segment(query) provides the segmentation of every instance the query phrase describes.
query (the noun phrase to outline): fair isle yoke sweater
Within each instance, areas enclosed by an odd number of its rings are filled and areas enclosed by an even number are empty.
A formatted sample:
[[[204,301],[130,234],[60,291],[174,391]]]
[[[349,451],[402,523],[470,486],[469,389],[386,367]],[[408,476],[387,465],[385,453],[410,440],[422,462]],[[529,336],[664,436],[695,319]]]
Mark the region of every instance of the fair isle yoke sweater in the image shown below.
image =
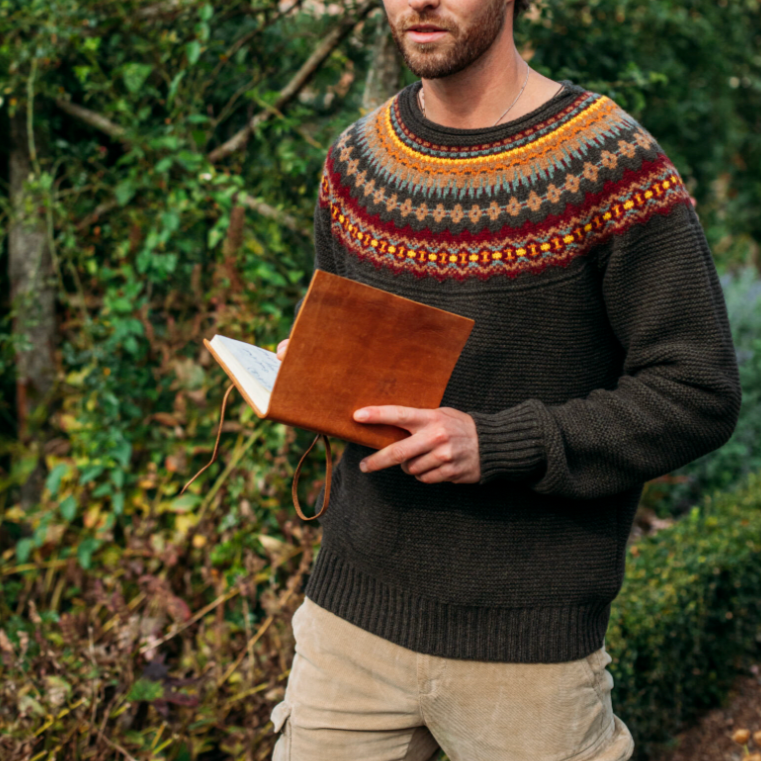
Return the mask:
[[[476,324],[449,382],[441,405],[472,414],[476,425],[482,476],[479,484],[424,484],[396,467],[364,475],[357,464],[373,450],[349,443],[335,472],[329,509],[323,519],[323,543],[305,592],[314,602],[364,629],[417,652],[485,661],[556,662],[578,659],[603,646],[611,605],[623,582],[626,544],[643,484],[724,444],[735,427],[742,395],[725,305],[709,247],[680,175],[650,133],[610,99],[565,80],[563,90],[533,112],[497,127],[475,130],[448,129],[423,118],[416,101],[417,82],[346,129],[328,152],[315,215],[315,267],[473,318]]]

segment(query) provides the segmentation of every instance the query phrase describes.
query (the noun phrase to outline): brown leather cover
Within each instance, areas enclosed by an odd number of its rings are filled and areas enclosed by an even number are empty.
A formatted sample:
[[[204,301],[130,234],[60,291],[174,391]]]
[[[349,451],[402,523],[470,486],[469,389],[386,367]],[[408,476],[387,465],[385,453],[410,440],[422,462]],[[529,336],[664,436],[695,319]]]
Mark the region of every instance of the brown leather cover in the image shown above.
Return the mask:
[[[358,423],[353,420],[353,412],[363,406],[392,404],[427,409],[438,408],[453,369],[474,325],[474,320],[320,270],[316,270],[291,332],[287,353],[279,370],[266,416],[257,409],[238,384],[238,389],[260,417],[378,449],[408,436],[409,432],[394,426]],[[203,342],[235,383],[233,376],[215,354],[208,341]]]

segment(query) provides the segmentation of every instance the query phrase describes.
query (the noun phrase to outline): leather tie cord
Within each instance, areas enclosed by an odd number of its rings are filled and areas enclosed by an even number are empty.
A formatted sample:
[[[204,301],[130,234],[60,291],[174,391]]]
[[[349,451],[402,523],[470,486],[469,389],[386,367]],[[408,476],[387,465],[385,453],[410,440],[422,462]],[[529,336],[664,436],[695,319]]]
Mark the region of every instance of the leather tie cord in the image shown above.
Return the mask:
[[[330,443],[328,437],[323,434],[318,434],[314,439],[302,456],[295,471],[292,486],[292,496],[296,512],[303,521],[313,520],[323,515],[327,509],[329,500],[332,477],[332,457]],[[305,459],[320,438],[324,441],[326,452],[326,467],[325,490],[323,504],[319,512],[310,517],[306,516],[302,510],[297,495],[298,478]],[[231,384],[227,389],[223,398],[220,413],[220,421],[211,460],[195,474],[183,487],[180,493],[180,497],[192,483],[206,470],[214,463],[217,457],[228,397],[235,386]]]
[[[218,453],[218,449],[222,431],[227,401],[230,394],[234,387],[234,384],[230,384],[226,391],[222,402],[220,414],[220,420],[216,439],[212,456],[209,462],[194,475],[184,486],[180,493],[180,497],[190,485],[207,469],[215,462]]]
[[[329,500],[332,476],[332,457],[330,443],[328,437],[323,434],[318,434],[314,439],[302,456],[294,474],[292,486],[292,496],[295,508],[297,513],[301,519],[306,521],[318,518],[324,514],[327,509]],[[315,515],[308,517],[304,514],[299,503],[297,492],[298,480],[302,465],[307,456],[321,437],[324,442],[326,450],[326,466],[325,489],[322,507]]]

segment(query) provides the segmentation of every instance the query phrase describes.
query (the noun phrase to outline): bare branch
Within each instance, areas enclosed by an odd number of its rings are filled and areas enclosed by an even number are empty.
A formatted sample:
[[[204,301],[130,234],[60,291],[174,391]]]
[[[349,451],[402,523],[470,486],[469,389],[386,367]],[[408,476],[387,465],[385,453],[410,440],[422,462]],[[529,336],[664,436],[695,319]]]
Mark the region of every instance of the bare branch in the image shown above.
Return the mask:
[[[281,90],[272,107],[281,111],[290,101],[294,99],[309,80],[340,43],[371,10],[377,6],[378,0],[365,0],[357,8],[355,14],[348,14],[342,20],[322,41],[286,86]],[[244,128],[240,130],[231,138],[208,154],[208,159],[213,163],[219,161],[244,147],[251,132],[271,117],[273,111],[268,109],[255,115]]]
[[[120,139],[126,135],[126,130],[119,125],[98,113],[86,108],[66,100],[58,98],[55,102],[58,107],[63,111],[76,118],[103,132],[113,138]]]
[[[97,206],[94,211],[89,214],[76,224],[76,228],[79,230],[83,230],[97,222],[101,215],[105,215],[120,205],[116,200],[110,200],[102,203]]]
[[[123,755],[127,761],[137,761],[126,749],[109,739],[100,729],[96,728],[96,731],[100,738],[102,739],[112,748]]]
[[[240,48],[246,45],[270,26],[280,19],[288,15],[301,6],[304,0],[294,0],[290,6],[279,11],[260,25],[238,38],[220,59],[207,83],[204,84],[203,89],[217,78],[221,70]]]
[[[248,195],[243,195],[239,197],[240,203],[264,217],[272,219],[292,231],[307,237],[311,237],[309,231],[303,228],[295,218],[286,212],[281,211],[271,206],[265,202]]]
[[[136,10],[135,15],[141,18],[147,19],[153,18],[177,11],[183,6],[181,0],[165,0]]]

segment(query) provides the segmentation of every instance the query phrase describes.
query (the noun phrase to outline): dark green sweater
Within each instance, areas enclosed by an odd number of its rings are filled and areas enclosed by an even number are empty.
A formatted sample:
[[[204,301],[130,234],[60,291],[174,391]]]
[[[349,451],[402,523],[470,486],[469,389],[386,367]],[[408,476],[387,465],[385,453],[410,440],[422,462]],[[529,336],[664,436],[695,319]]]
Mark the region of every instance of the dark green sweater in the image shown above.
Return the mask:
[[[528,116],[480,131],[443,128],[423,118],[416,104],[417,82],[348,128],[328,152],[315,217],[316,267],[475,319],[475,326],[450,380],[442,404],[472,414],[476,424],[482,474],[480,484],[423,484],[397,467],[363,475],[357,464],[373,450],[349,443],[335,473],[321,548],[306,590],[311,600],[362,628],[415,651],[448,657],[494,661],[555,662],[579,659],[602,646],[612,602],[623,583],[626,544],[643,484],[723,445],[735,428],[741,397],[737,366],[723,297],[707,241],[679,174],[650,133],[609,99],[565,80],[563,91]]]

